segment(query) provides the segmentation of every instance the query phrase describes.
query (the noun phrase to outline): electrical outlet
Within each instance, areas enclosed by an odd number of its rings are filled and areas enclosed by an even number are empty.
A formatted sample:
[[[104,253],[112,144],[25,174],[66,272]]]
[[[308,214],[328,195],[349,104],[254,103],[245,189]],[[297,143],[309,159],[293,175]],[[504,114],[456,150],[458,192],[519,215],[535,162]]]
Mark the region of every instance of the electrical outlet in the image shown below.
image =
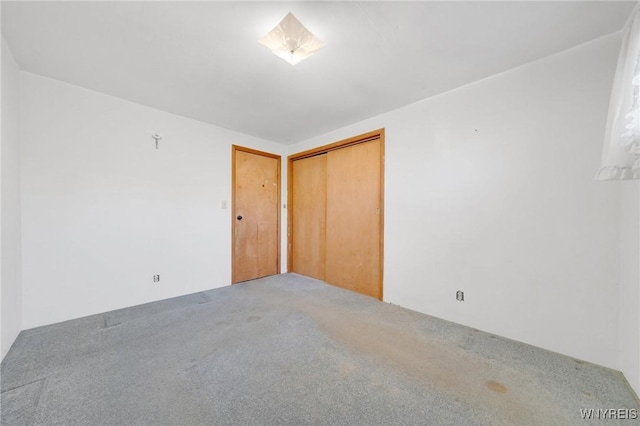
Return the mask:
[[[460,301],[464,301],[464,292],[460,290],[459,289],[456,293],[456,300]]]
[[[153,282],[159,282],[160,280],[160,275],[153,275]]]

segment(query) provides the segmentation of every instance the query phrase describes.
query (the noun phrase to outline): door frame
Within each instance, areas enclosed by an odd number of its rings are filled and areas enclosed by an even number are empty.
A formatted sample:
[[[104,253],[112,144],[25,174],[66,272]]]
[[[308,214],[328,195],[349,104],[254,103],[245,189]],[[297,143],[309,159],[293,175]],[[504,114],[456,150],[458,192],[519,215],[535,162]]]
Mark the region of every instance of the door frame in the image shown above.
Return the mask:
[[[293,261],[292,257],[293,253],[292,246],[293,237],[292,232],[294,206],[293,197],[293,163],[294,161],[319,155],[325,154],[331,151],[366,142],[378,139],[380,140],[380,201],[379,230],[380,234],[379,253],[379,288],[380,300],[383,300],[383,290],[384,248],[384,175],[385,149],[385,129],[381,128],[376,130],[345,139],[287,156],[287,203],[288,207],[287,212],[287,268],[290,272]]]
[[[234,279],[236,269],[235,250],[236,243],[235,238],[236,222],[235,217],[236,195],[236,153],[239,151],[275,159],[277,160],[277,225],[276,234],[278,237],[277,244],[277,274],[281,274],[281,211],[280,207],[281,203],[281,156],[279,155],[237,145],[232,145],[232,187],[231,210],[230,208],[232,225],[231,230],[231,262],[232,266],[231,275],[231,285],[235,284]]]

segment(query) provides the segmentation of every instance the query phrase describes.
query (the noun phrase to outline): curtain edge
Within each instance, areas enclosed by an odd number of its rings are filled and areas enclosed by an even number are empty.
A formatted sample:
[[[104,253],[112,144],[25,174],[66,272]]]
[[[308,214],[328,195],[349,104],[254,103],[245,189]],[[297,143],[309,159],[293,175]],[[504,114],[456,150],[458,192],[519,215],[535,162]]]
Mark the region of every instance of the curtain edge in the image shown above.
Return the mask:
[[[594,178],[596,180],[602,181],[605,180],[629,180],[640,179],[640,168],[632,167],[610,166],[605,166],[599,170]]]

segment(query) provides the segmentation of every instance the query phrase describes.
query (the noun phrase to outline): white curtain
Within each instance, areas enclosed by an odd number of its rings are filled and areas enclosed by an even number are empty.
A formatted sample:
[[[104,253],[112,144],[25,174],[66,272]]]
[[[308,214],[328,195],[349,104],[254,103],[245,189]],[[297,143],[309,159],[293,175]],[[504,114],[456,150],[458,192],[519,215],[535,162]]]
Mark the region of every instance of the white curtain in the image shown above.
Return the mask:
[[[640,80],[640,3],[638,1],[623,30],[623,38],[610,101],[602,162],[602,166],[596,176],[597,180],[628,179],[640,179],[640,109],[639,102]]]

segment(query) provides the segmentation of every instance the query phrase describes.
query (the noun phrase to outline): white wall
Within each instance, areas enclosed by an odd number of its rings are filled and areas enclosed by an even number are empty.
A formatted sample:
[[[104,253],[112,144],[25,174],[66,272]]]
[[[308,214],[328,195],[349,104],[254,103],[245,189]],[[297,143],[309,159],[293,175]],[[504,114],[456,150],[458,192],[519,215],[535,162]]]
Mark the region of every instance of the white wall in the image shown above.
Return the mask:
[[[592,180],[599,166],[608,102],[620,40],[615,34],[455,90],[297,144],[290,149],[291,154],[382,127],[386,128],[384,300],[395,304],[613,368],[618,368],[618,243],[619,188]],[[465,291],[465,302],[457,302],[454,295],[458,289]]]
[[[620,249],[621,267],[620,290],[619,329],[620,343],[620,368],[631,385],[639,396],[640,394],[640,184],[636,181],[626,181],[622,182],[610,182],[609,185],[621,185],[620,234]]]
[[[20,198],[20,71],[6,42],[2,38],[1,57],[2,66],[1,81],[1,118],[2,122],[0,155],[1,159],[1,207],[0,211],[1,223],[0,229],[1,241],[1,247],[0,330],[1,334],[0,345],[0,359],[3,359],[21,330],[21,313],[22,299],[21,276],[21,221]]]
[[[282,155],[283,146],[29,73],[23,73],[22,207],[23,211],[23,275],[24,297],[23,329],[217,287],[229,285],[231,280],[231,206],[223,211],[221,201],[231,199],[231,144],[238,144]],[[158,131],[164,134],[159,151],[155,149],[150,131]],[[160,283],[152,283],[153,274],[161,274]]]

